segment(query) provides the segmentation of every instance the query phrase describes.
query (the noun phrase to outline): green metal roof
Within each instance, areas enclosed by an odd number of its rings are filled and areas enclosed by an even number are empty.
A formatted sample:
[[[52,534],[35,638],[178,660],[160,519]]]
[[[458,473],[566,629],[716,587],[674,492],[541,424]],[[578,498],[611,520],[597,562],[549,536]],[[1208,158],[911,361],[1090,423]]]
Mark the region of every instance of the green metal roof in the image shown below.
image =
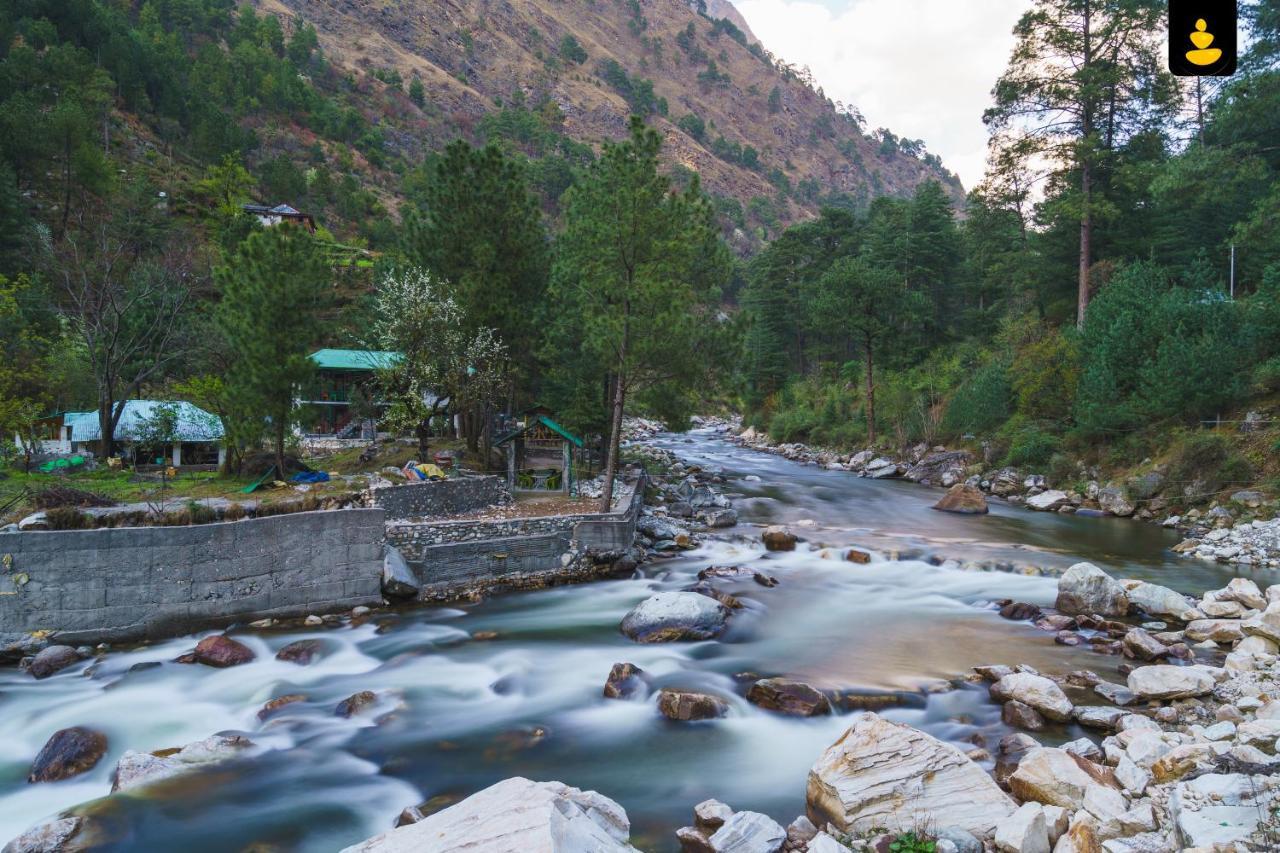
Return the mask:
[[[321,369],[361,371],[373,371],[391,366],[401,357],[399,353],[394,352],[327,348],[318,350],[309,356]]]
[[[494,446],[500,446],[524,433],[536,423],[540,422],[579,448],[584,446],[583,440],[576,436],[548,417],[539,415],[528,423],[525,427],[510,432],[500,437],[495,441]]]

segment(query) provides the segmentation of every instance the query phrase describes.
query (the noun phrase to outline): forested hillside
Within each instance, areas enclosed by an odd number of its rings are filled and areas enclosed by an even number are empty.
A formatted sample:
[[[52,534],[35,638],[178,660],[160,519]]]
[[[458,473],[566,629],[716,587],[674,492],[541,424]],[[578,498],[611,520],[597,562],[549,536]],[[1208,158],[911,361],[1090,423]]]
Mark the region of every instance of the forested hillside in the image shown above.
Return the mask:
[[[834,211],[788,230],[749,264],[746,391],[755,423],[776,438],[855,447],[875,437],[892,444],[971,440],[983,442],[989,461],[1058,470],[1060,483],[1075,480],[1074,459],[1129,466],[1193,439],[1202,421],[1250,419],[1255,432],[1226,430],[1234,482],[1253,483],[1275,474],[1277,394],[1280,390],[1280,5],[1272,0],[1241,4],[1253,45],[1238,74],[1228,80],[1177,80],[1164,71],[1163,2],[1133,3],[1083,25],[1082,4],[1041,0],[1018,26],[1019,47],[993,92],[991,166],[986,181],[969,194],[966,219],[959,222],[936,187],[924,185],[912,200],[877,199],[866,216]],[[1086,55],[1120,55],[1118,67],[1081,61]]]

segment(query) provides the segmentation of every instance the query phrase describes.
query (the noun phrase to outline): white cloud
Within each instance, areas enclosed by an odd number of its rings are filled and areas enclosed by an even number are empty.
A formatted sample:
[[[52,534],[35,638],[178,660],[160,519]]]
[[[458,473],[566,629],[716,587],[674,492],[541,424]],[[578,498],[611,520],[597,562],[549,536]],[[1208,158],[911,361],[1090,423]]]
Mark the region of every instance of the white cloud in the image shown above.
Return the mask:
[[[867,119],[868,128],[886,127],[900,136],[923,139],[930,150],[942,157],[946,166],[959,174],[967,189],[978,183],[984,171],[987,134],[980,117],[990,101],[990,89],[1006,65],[1013,46],[1012,28],[1031,0],[827,0],[826,4],[812,0],[738,0],[737,5],[758,38],[777,56],[796,65],[808,65],[827,96],[857,107]]]

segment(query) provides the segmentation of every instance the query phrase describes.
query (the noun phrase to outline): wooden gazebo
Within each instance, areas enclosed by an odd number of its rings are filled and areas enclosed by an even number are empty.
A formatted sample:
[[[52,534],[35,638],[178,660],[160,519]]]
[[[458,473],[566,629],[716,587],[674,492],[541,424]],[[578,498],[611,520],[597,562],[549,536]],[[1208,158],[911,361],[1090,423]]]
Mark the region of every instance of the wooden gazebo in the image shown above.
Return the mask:
[[[557,491],[569,494],[574,491],[573,472],[573,452],[583,447],[583,441],[550,418],[547,410],[540,407],[527,411],[523,422],[497,439],[493,446],[506,448],[508,484],[512,491]]]

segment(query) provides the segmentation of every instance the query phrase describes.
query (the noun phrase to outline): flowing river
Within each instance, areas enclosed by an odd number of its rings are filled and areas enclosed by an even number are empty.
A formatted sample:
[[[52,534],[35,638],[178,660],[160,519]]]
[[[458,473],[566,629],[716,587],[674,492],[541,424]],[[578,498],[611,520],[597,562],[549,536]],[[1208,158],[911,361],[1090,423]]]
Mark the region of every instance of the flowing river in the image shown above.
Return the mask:
[[[1118,659],[1062,646],[1031,624],[1000,619],[988,603],[1005,597],[1049,606],[1057,591],[1054,579],[1007,571],[962,571],[944,560],[1061,567],[1089,559],[1119,577],[1144,578],[1190,592],[1221,586],[1233,575],[1227,568],[1178,557],[1168,550],[1176,537],[1152,524],[1029,512],[993,501],[990,516],[955,516],[930,510],[940,492],[903,482],[869,480],[731,446],[712,432],[662,436],[656,441],[691,462],[722,471],[743,523],[676,559],[646,563],[637,578],[497,596],[477,605],[380,612],[366,624],[290,631],[234,631],[259,656],[253,663],[225,670],[170,663],[195,644],[191,637],[113,653],[38,682],[15,670],[0,670],[0,842],[76,803],[85,803],[111,837],[107,849],[137,851],[333,851],[391,827],[400,809],[429,800],[446,804],[513,774],[598,790],[622,804],[631,818],[633,843],[645,850],[678,850],[672,831],[690,821],[692,805],[708,797],[769,814],[784,825],[803,811],[806,771],[848,724],[849,714],[802,720],[764,712],[741,699],[748,676],[786,675],[839,691],[898,694],[903,702],[883,713],[971,750],[976,742],[993,746],[1007,730],[982,686],[944,687],[976,664],[1026,663],[1052,673],[1088,668],[1116,682]],[[691,644],[635,645],[619,634],[618,623],[629,609],[653,592],[687,587],[704,566],[747,564],[780,580],[773,589],[746,582],[724,585],[747,602],[720,640]],[[246,734],[256,745],[248,755],[135,795],[109,796],[111,770],[122,753],[180,746],[218,732]],[[700,688],[733,698],[727,720],[679,725],[661,718],[650,701],[604,700],[600,691],[612,664],[631,660],[655,677],[655,685]],[[100,729],[110,738],[109,754],[88,774],[61,783],[26,784],[29,763],[52,732],[76,724]],[[825,549],[766,555],[751,524],[781,522]],[[323,640],[324,656],[306,668],[274,660],[275,650],[302,637]],[[350,720],[333,715],[336,703],[363,689],[379,692],[379,706]],[[256,713],[265,701],[288,693],[307,696],[262,723]],[[860,545],[876,554],[868,566],[840,560],[842,545]],[[1047,734],[1058,741],[1078,737],[1082,730],[1064,726]]]

